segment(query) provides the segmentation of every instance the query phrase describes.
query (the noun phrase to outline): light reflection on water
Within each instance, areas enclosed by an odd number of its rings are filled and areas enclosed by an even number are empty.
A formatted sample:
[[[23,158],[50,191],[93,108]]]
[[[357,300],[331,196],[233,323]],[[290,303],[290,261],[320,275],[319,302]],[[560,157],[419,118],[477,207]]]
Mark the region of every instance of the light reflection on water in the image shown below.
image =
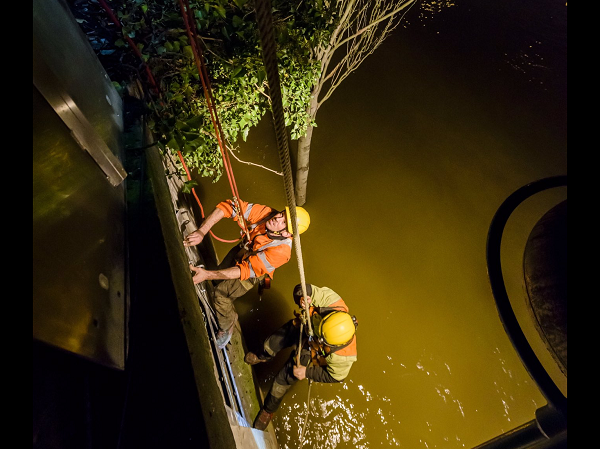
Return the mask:
[[[310,389],[306,381],[298,383],[291,389],[273,420],[280,446],[287,449],[306,448],[332,449],[349,448],[368,448],[382,445],[391,447],[426,448],[456,448],[471,447],[468,436],[470,427],[480,419],[476,415],[503,415],[506,423],[505,431],[510,430],[520,424],[511,422],[511,410],[513,406],[521,407],[520,398],[515,398],[511,392],[520,390],[514,383],[519,383],[497,347],[492,358],[495,366],[488,367],[495,377],[489,391],[490,397],[483,401],[487,410],[483,411],[476,409],[482,404],[474,403],[467,390],[459,389],[465,382],[456,378],[449,363],[426,353],[411,365],[397,363],[398,370],[386,376],[386,382],[360,382],[351,378],[344,383],[334,385],[313,383]],[[385,355],[386,361],[376,365],[385,374],[394,365],[393,356]],[[418,389],[414,397],[420,402],[411,399],[410,393],[404,391],[398,396],[395,385]],[[533,397],[531,406],[533,411],[543,405]],[[466,383],[478,381],[475,379],[467,379]],[[307,414],[307,399],[310,405]],[[304,434],[303,444],[299,441]]]
[[[300,438],[304,429],[304,446],[332,449],[342,447],[368,448],[370,443],[367,437],[366,423],[373,418],[379,421],[385,428],[385,439],[391,446],[400,446],[390,426],[395,419],[390,409],[390,399],[386,397],[373,397],[369,391],[362,385],[355,385],[353,381],[349,381],[341,386],[342,392],[329,399],[325,391],[320,391],[318,397],[311,396],[308,415],[306,409],[306,396],[303,402],[299,392],[291,396],[296,400],[292,404],[282,406],[275,421],[277,430],[284,430],[277,435],[285,434],[285,438],[279,438],[279,444],[285,448],[292,448],[301,447]],[[350,398],[362,397],[362,404],[354,404]],[[355,390],[353,394],[345,394],[349,390]]]

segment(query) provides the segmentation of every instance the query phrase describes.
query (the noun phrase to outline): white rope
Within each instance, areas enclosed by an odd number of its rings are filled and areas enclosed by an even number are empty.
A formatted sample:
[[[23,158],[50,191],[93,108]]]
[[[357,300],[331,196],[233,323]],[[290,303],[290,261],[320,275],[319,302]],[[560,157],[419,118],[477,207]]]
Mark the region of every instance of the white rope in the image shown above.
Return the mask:
[[[267,74],[270,95],[272,100],[272,108],[274,124],[280,162],[284,178],[284,186],[293,229],[293,240],[297,259],[301,285],[304,299],[308,296],[307,292],[300,238],[297,225],[296,205],[289,151],[288,137],[286,129],[276,54],[276,46],[273,33],[270,0],[257,0],[256,5],[257,18],[259,26],[263,60]],[[305,320],[307,324],[309,337],[313,335],[312,327],[309,319],[309,309],[306,300],[304,304]]]

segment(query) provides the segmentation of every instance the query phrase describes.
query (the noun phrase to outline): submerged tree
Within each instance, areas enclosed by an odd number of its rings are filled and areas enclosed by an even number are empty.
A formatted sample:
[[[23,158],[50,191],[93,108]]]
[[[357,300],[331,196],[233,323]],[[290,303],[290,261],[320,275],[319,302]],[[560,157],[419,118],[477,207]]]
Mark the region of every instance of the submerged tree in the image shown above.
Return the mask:
[[[333,29],[328,40],[320,43],[311,50],[311,60],[319,63],[321,69],[319,78],[312,88],[309,102],[306,107],[306,114],[308,118],[308,125],[304,134],[299,138],[296,162],[295,194],[297,205],[305,204],[309,167],[309,157],[312,137],[318,110],[345,78],[351,74],[385,39],[400,22],[403,14],[416,0],[331,0],[331,8],[335,10],[335,20],[332,24]]]

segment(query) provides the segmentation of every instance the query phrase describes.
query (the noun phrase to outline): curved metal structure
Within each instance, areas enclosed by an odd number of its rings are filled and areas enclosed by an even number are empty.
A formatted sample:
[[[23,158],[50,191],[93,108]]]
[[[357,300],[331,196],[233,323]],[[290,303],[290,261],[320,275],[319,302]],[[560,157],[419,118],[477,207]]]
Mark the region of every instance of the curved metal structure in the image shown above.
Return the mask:
[[[519,205],[529,198],[538,193],[548,189],[567,185],[567,176],[556,176],[542,179],[523,186],[508,197],[500,206],[493,218],[488,232],[486,254],[490,285],[503,326],[522,362],[548,402],[547,406],[540,408],[536,413],[536,420],[532,421],[525,430],[510,432],[485,444],[477,447],[483,448],[534,447],[529,445],[534,441],[548,443],[552,438],[559,446],[543,446],[545,447],[561,447],[562,441],[566,446],[567,399],[552,379],[538,358],[521,328],[510,302],[503,278],[501,260],[501,243],[504,230],[511,215]],[[521,446],[514,446],[515,434],[523,438]]]

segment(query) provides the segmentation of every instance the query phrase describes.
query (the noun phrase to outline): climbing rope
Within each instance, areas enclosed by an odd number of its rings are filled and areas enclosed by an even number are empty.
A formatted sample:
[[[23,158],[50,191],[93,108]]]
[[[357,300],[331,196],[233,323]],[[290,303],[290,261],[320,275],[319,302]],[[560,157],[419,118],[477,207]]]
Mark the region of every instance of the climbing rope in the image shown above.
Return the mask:
[[[256,5],[257,20],[259,27],[263,61],[266,70],[270,96],[272,103],[272,108],[275,132],[281,167],[284,175],[284,185],[287,202],[290,212],[293,229],[293,237],[301,284],[303,297],[308,298],[300,238],[297,227],[296,204],[289,151],[288,138],[286,129],[276,53],[276,45],[272,25],[271,4],[270,0],[257,0]],[[304,435],[310,409],[310,394],[312,382],[309,378],[308,395],[306,413],[300,438],[300,446],[304,446]],[[304,300],[304,322],[308,328],[308,339],[312,338],[313,334],[308,302]],[[297,351],[297,366],[300,366],[300,354],[302,350],[303,324],[300,325],[300,340]]]
[[[274,126],[280,162],[283,174],[286,197],[293,229],[293,237],[303,297],[308,298],[300,237],[297,221],[296,204],[288,142],[276,54],[276,45],[273,32],[270,0],[256,0],[256,10],[262,50],[263,62],[266,70],[272,107]],[[224,168],[232,190],[234,205],[238,210],[238,219],[247,237],[249,233],[238,203],[239,195],[228,153],[225,148],[223,131],[218,116],[215,103],[195,25],[188,0],[178,0],[182,16],[188,37],[194,56],[195,63],[201,80],[217,141],[222,155]],[[306,325],[309,338],[313,336],[312,324],[310,320],[308,302],[305,300],[303,310],[304,316],[300,335],[302,339],[302,326]],[[104,0],[99,1],[116,25],[122,30],[120,23]],[[160,96],[160,92],[149,68],[144,64],[150,82]],[[189,181],[191,176],[180,151],[177,151]],[[139,57],[143,61],[136,45],[131,39],[126,37],[130,46]],[[307,402],[307,413],[302,430],[301,439],[302,445],[309,411],[309,403]],[[194,189],[191,189],[201,209],[204,219],[204,211]],[[299,343],[297,365],[300,365],[300,354],[303,342]],[[312,383],[309,378],[308,402],[310,399],[310,391]],[[231,242],[217,237],[211,231],[211,235],[220,241]]]
[[[308,416],[310,409],[310,398],[311,394],[312,380],[309,379],[308,387],[307,400],[307,404],[305,417],[302,428],[300,436],[300,448],[302,448],[304,444],[305,438],[304,438],[306,427],[308,420]]]
[[[191,17],[194,17],[190,6],[188,0],[178,0],[183,20],[194,57],[195,62],[202,84],[205,97],[215,132],[215,136],[217,140],[223,159],[223,164],[232,190],[234,206],[238,215],[238,222],[241,226],[249,242],[250,239],[249,231],[238,201],[240,197],[235,180],[229,156],[224,144],[225,138],[218,116],[216,106],[207,72],[201,47],[200,45],[195,22]]]
[[[219,147],[222,155],[224,168],[230,184],[235,209],[238,215],[238,220],[246,236],[249,237],[249,232],[238,202],[239,194],[231,166],[228,152],[224,149],[224,134],[216,110],[216,106],[200,47],[198,43],[196,28],[194,21],[189,19],[189,13],[191,9],[187,0],[178,0],[190,42],[193,50],[195,62],[201,79],[205,96]],[[132,39],[124,33],[122,25],[113,11],[105,0],[99,0],[100,4],[127,42],[129,46],[142,63],[153,92],[160,98],[161,94],[159,87],[149,67],[144,61],[141,53],[138,47]],[[189,181],[193,179],[181,153],[178,149],[177,153]],[[203,220],[205,216],[202,204],[193,187],[192,192],[200,208]],[[216,240],[227,243],[237,242],[241,239],[228,240],[220,238],[214,234],[211,229],[210,233]]]
[[[306,426],[308,420],[308,416],[310,409],[310,399],[312,383],[312,379],[308,379],[308,390],[306,411],[304,420],[300,436],[300,449],[304,444],[304,437]],[[300,327],[299,342],[297,352],[297,363],[296,361],[297,366],[300,366],[300,355],[302,350],[303,344],[303,323],[300,323]],[[309,358],[309,365],[311,360]],[[309,346],[309,352],[310,350],[310,344]]]
[[[272,25],[271,4],[270,0],[257,0],[256,5],[257,21],[259,25],[259,29],[262,51],[263,62],[266,70],[270,96],[272,103],[272,108],[275,132],[280,162],[283,174],[287,202],[290,212],[293,229],[293,237],[303,295],[306,299],[307,293],[305,276],[300,237],[297,226],[296,204],[289,151],[288,138],[286,128],[276,54],[276,45]],[[305,301],[304,312],[304,319],[307,324],[309,337],[313,335],[312,326],[309,319],[308,305]]]

